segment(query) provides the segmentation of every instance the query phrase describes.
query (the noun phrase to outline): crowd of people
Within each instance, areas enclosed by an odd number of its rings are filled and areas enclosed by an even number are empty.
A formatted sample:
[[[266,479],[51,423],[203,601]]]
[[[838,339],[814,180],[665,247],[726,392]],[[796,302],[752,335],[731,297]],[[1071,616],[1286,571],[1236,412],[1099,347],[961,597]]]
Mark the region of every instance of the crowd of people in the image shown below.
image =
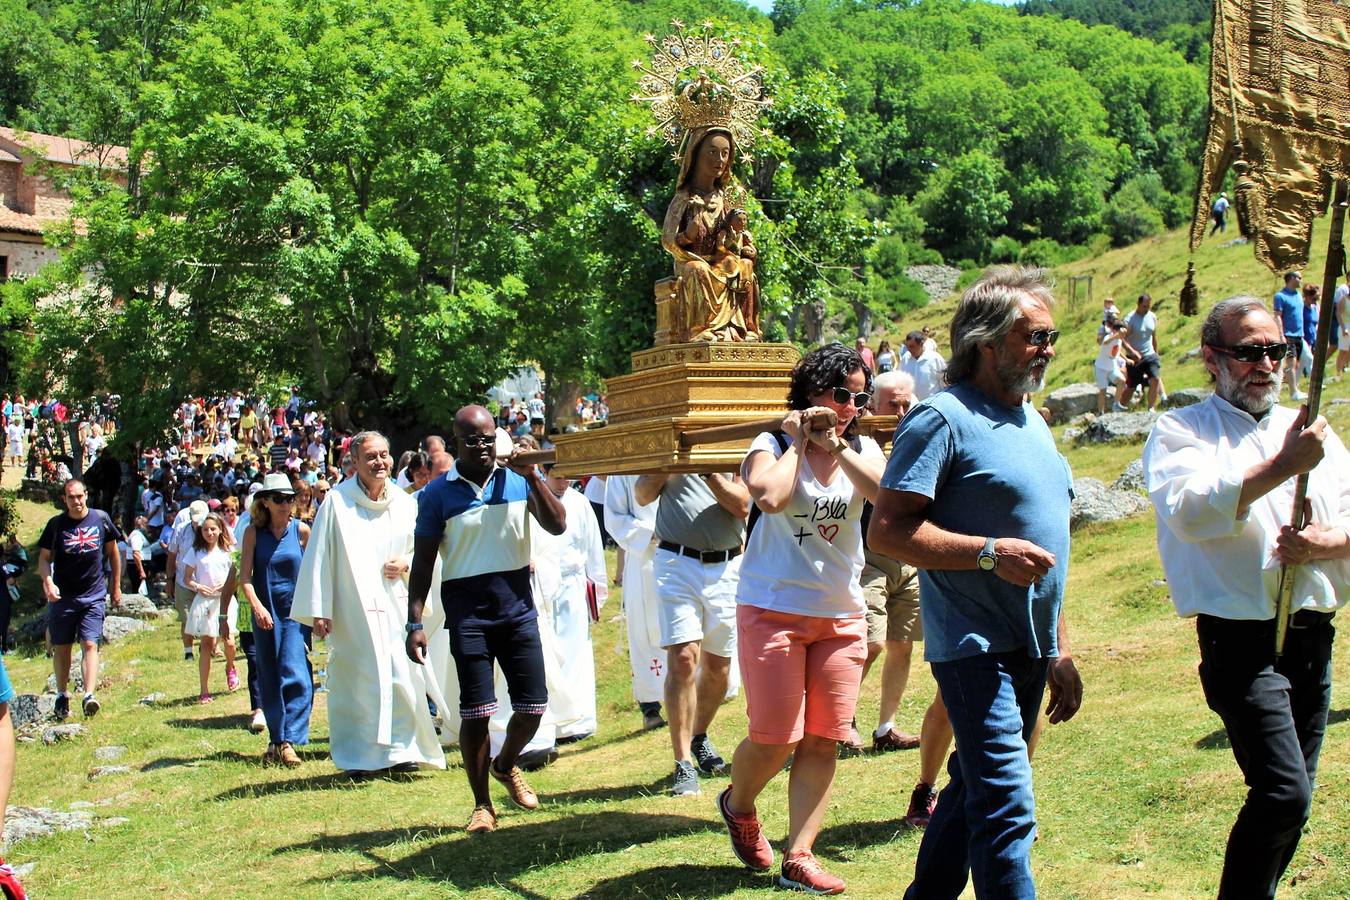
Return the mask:
[[[83,715],[97,715],[97,641],[105,609],[118,604],[123,587],[152,588],[158,555],[183,623],[183,657],[197,660],[200,703],[211,703],[211,666],[219,647],[229,691],[241,686],[234,655],[243,649],[254,731],[268,733],[263,762],[296,767],[309,735],[315,685],[308,654],[313,639],[328,640],[329,744],[333,765],[355,775],[445,766],[444,746],[458,745],[473,798],[467,830],[480,835],[499,828],[492,782],[521,810],[541,805],[526,773],[557,758],[557,745],[590,739],[599,731],[591,628],[608,596],[603,543],[617,542],[635,710],[645,730],[669,727],[672,796],[699,795],[707,780],[728,778],[715,795],[736,859],[759,872],[776,862],[757,809],[765,787],[787,769],[787,832],[777,883],[821,895],[846,889],[814,856],[840,754],[864,750],[855,712],[867,671],[881,663],[873,752],[918,749],[918,772],[905,821],[924,832],[907,898],[956,898],[971,879],[978,897],[1034,897],[1029,848],[1037,836],[1031,762],[1041,724],[1071,720],[1084,697],[1062,609],[1070,552],[1071,473],[1030,397],[1043,389],[1057,339],[1052,295],[1040,270],[997,266],[964,292],[952,323],[948,360],[921,330],[906,335],[903,352],[832,344],[807,353],[793,369],[782,426],[757,436],[735,472],[596,477],[581,487],[517,455],[539,443],[478,405],[458,410],[449,441],[432,434],[397,460],[384,434],[336,435],[298,402],[264,414],[240,396],[181,408],[178,444],[145,456],[134,525],[127,538],[76,477],[63,483],[63,507],[39,539],[39,564],[58,685],[57,718],[70,714],[67,688],[75,642],[82,646]],[[1204,696],[1223,721],[1250,790],[1228,843],[1220,896],[1272,896],[1307,819],[1330,698],[1331,620],[1350,582],[1350,491],[1336,475],[1350,460],[1324,420],[1276,406],[1291,349],[1287,322],[1254,298],[1233,298],[1209,311],[1201,336],[1203,359],[1217,386],[1210,400],[1162,415],[1144,450],[1146,481],[1158,520],[1158,545],[1178,615],[1197,618]],[[1108,304],[1101,329],[1126,357],[1126,386],[1161,393],[1155,322],[1147,294],[1122,324]],[[896,727],[917,641],[939,688],[915,736]],[[1275,581],[1268,557],[1294,566],[1294,617],[1283,657],[1273,654]],[[743,691],[749,722],[728,763],[708,734],[721,705]],[[889,453],[858,429],[863,411],[901,417]],[[1311,472],[1309,525],[1287,526],[1293,475]],[[12,694],[0,667],[0,702]]]

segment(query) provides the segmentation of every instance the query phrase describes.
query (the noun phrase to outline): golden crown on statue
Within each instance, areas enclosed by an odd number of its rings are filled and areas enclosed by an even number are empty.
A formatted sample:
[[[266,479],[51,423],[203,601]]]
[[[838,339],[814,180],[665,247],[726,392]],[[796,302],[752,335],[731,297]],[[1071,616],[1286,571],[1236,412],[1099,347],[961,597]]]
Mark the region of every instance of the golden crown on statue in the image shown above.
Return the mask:
[[[764,132],[758,125],[760,113],[773,102],[764,96],[760,75],[763,70],[759,65],[748,66],[734,55],[741,39],[724,40],[712,36],[713,23],[705,20],[698,32],[687,31],[681,20],[672,20],[673,32],[660,39],[650,33],[643,38],[655,51],[650,64],[638,59],[631,66],[640,73],[639,92],[632,95],[632,102],[650,104],[657,124],[648,128],[648,135],[658,136],[680,149],[692,130],[708,127],[721,127],[730,131],[745,160],[750,157],[745,153]]]

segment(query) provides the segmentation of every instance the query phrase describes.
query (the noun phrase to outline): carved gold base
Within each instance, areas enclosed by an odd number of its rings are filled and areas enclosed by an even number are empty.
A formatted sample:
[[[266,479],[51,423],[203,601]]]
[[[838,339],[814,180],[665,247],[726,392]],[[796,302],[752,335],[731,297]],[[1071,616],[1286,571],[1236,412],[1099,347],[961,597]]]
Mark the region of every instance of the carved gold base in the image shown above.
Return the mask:
[[[754,421],[785,413],[791,370],[801,356],[791,344],[699,342],[662,346],[632,354],[633,373],[606,380],[610,416],[608,426],[555,437],[556,471],[569,477],[592,474],[729,472],[737,470],[748,446],[746,439],[680,449],[680,435],[696,429]]]
[[[746,453],[749,440],[740,440],[717,444],[697,445],[688,449],[680,449],[680,433],[713,425],[734,424],[762,418],[762,414],[713,418],[670,417],[607,427],[555,437],[556,464],[554,471],[567,477],[595,474],[705,473],[737,471]]]
[[[660,347],[632,354],[633,374],[611,378],[606,381],[611,426],[661,417],[716,417],[721,425],[723,416],[744,413],[762,417],[785,409],[790,372],[800,357],[795,347],[786,344],[729,343],[698,342]]]

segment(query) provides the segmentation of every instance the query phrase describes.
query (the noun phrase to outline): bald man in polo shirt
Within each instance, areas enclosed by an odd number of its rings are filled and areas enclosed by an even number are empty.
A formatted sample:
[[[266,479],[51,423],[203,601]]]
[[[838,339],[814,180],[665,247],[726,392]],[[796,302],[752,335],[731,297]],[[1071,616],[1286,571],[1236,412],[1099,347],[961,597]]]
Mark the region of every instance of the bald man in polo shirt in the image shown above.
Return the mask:
[[[460,746],[475,805],[467,829],[471,833],[491,832],[497,825],[488,787],[488,774],[503,784],[514,804],[526,809],[538,808],[538,799],[515,764],[517,756],[534,735],[548,701],[536,610],[530,587],[530,514],[549,534],[563,534],[566,524],[565,509],[533,466],[497,465],[496,430],[492,415],[482,406],[465,406],[455,415],[454,432],[458,447],[457,460],[444,477],[429,483],[421,492],[409,589],[407,653],[414,662],[424,663],[429,643],[421,621],[437,558],[441,564],[440,596],[451,633],[451,649],[460,686]],[[507,680],[513,709],[503,747],[495,760],[490,758],[489,720],[496,708],[494,663],[500,666]]]

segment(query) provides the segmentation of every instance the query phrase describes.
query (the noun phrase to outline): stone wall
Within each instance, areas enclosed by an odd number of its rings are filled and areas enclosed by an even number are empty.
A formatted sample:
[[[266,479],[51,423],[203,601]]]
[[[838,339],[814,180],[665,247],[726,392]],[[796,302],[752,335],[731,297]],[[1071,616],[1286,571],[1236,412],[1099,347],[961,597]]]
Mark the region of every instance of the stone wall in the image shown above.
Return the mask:
[[[55,249],[40,242],[0,239],[0,255],[8,258],[8,277],[28,277],[35,274],[46,263],[56,260],[60,253]]]
[[[17,194],[20,165],[17,163],[0,161],[0,204],[18,211],[18,198]]]

